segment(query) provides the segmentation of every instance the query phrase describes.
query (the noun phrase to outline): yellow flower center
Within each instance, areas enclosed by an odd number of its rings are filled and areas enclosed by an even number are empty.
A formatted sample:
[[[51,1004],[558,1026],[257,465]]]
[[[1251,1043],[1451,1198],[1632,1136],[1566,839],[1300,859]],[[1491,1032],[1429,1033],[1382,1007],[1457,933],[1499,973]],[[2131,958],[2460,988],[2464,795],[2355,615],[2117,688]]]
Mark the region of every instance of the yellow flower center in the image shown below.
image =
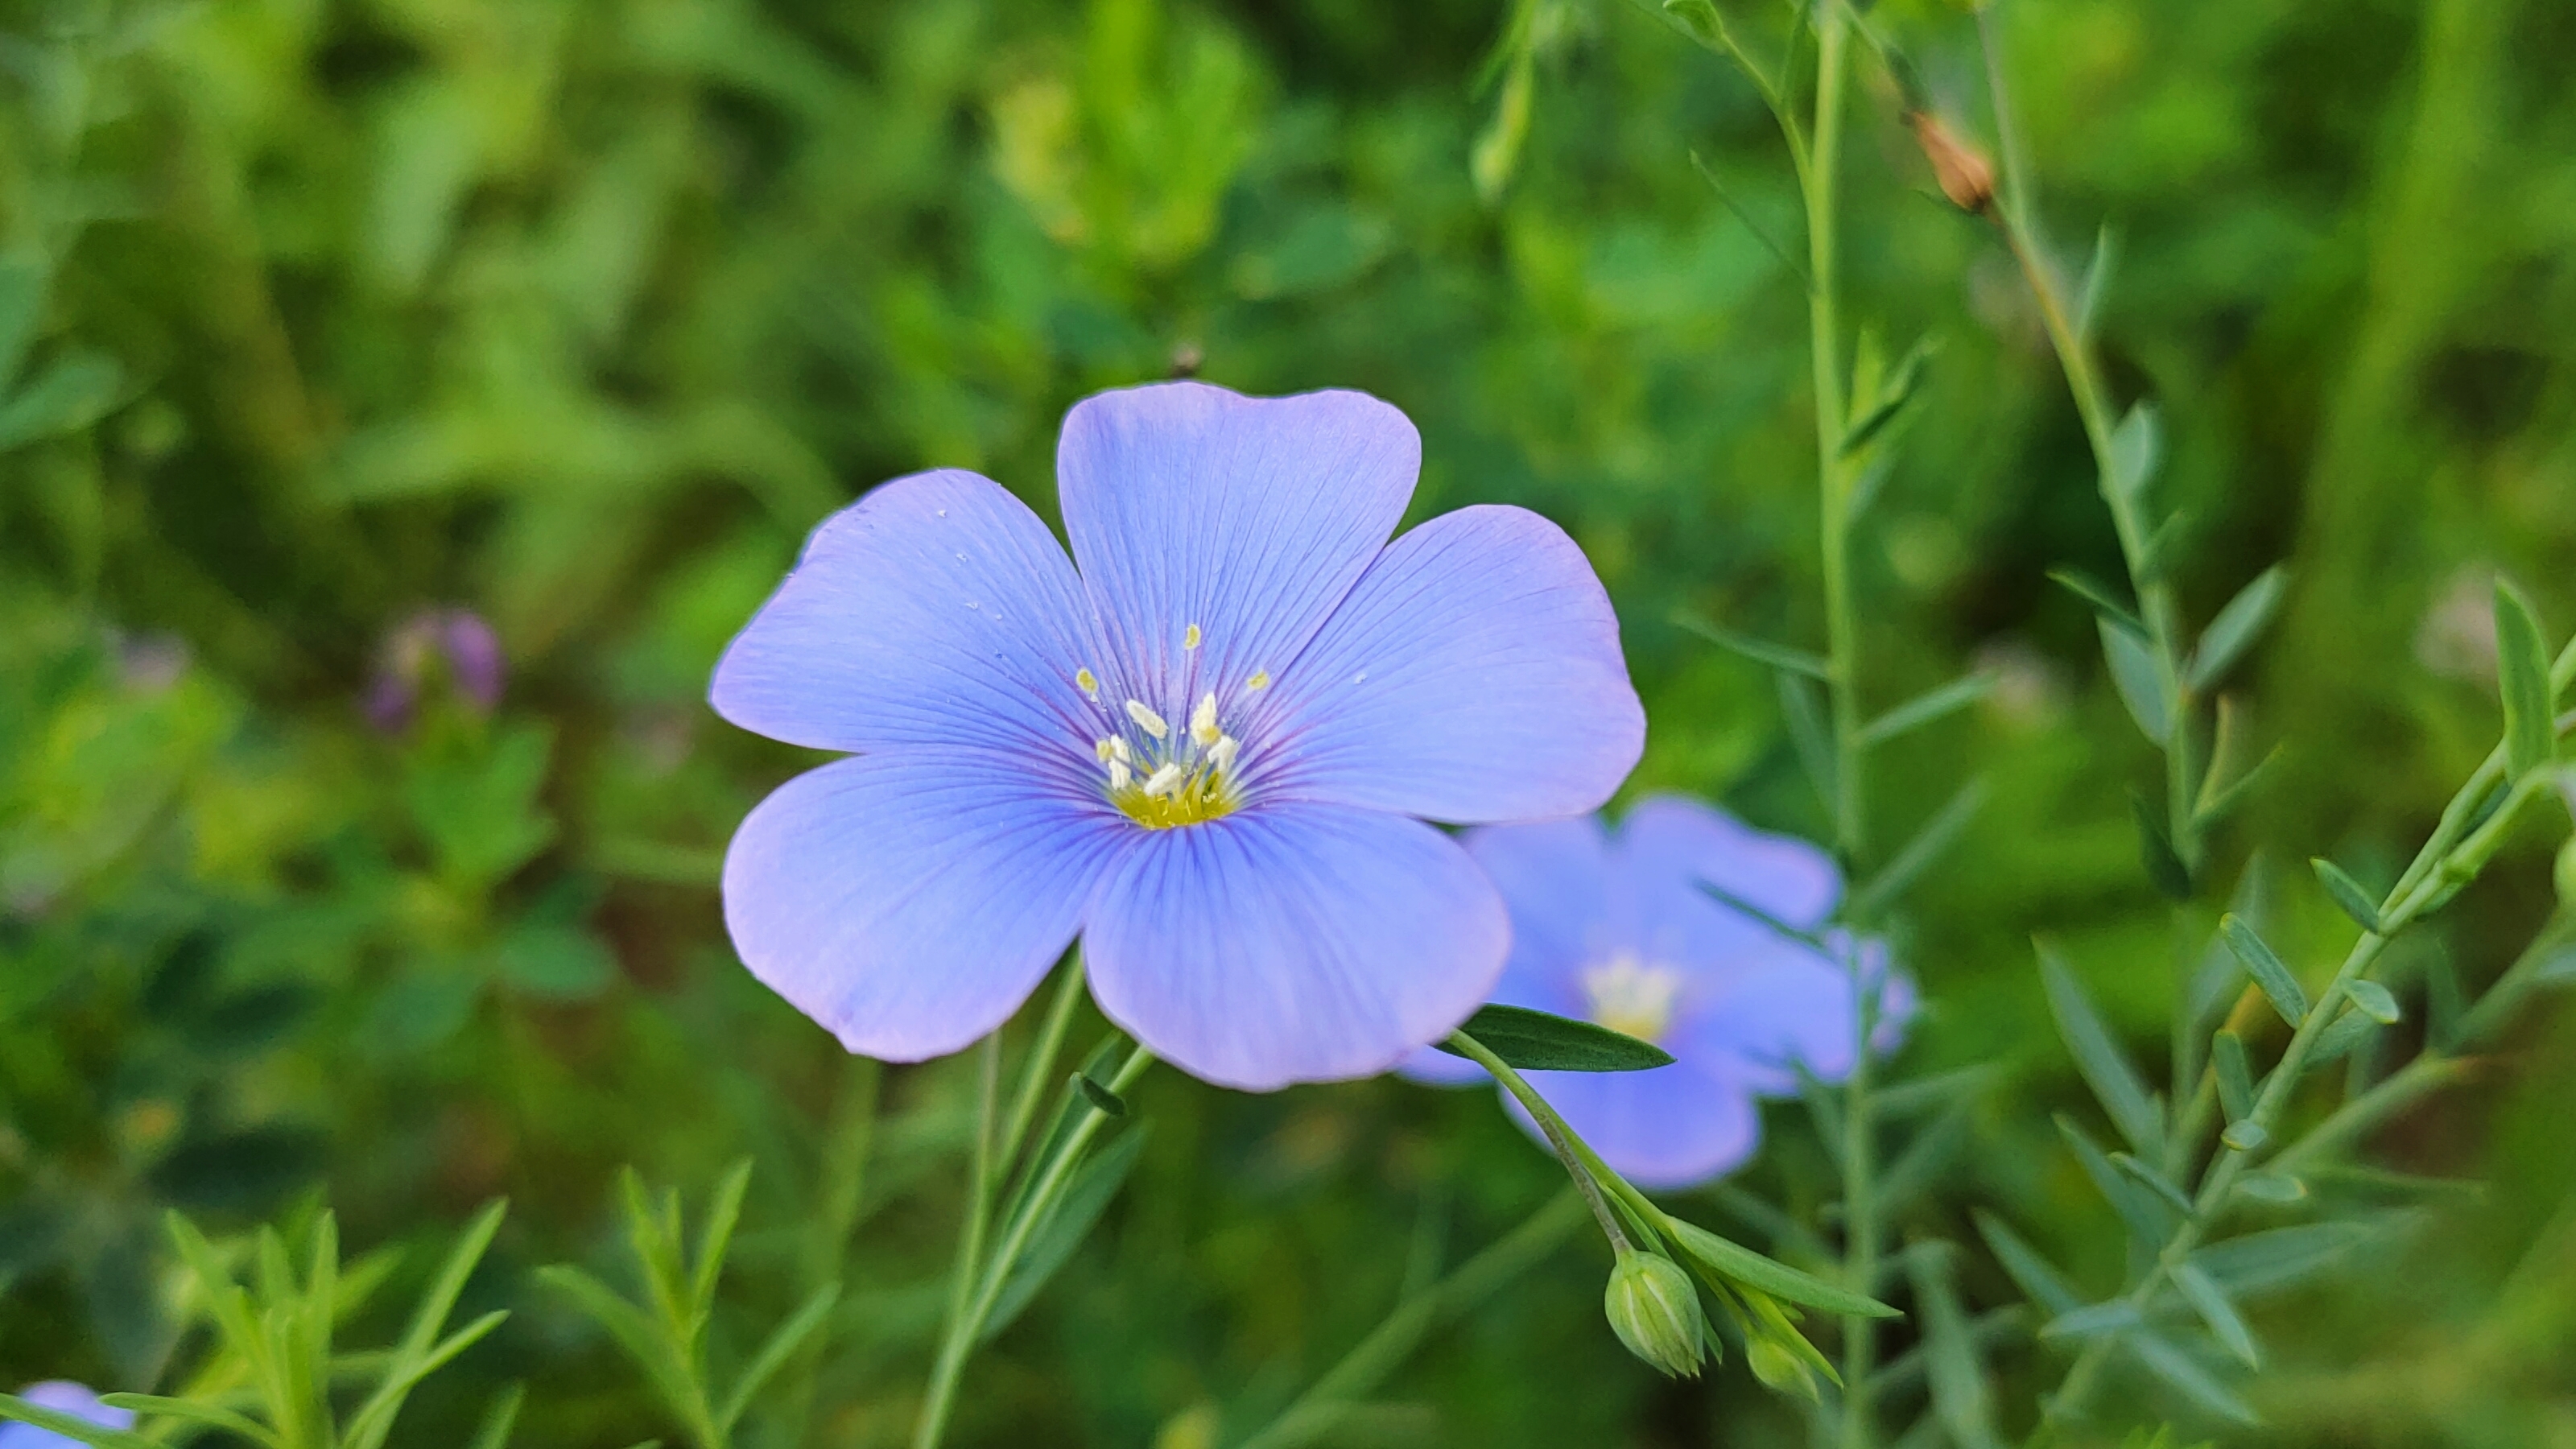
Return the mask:
[[[1682,978],[1669,967],[1646,964],[1630,953],[1620,953],[1582,973],[1580,980],[1587,999],[1588,1015],[1596,1024],[1654,1043],[1670,1028]]]
[[[1109,713],[1111,732],[1097,739],[1094,752],[1103,772],[1106,798],[1137,824],[1149,829],[1170,829],[1222,818],[1241,804],[1239,772],[1240,742],[1219,724],[1219,699],[1213,690],[1202,694],[1184,726],[1177,728],[1141,700],[1128,699],[1114,709],[1100,697],[1100,682],[1087,667],[1076,674],[1077,687]],[[1243,686],[1241,694],[1247,698],[1268,686],[1268,671],[1261,671]],[[1184,637],[1184,649],[1196,650],[1203,636],[1199,626],[1191,624]]]

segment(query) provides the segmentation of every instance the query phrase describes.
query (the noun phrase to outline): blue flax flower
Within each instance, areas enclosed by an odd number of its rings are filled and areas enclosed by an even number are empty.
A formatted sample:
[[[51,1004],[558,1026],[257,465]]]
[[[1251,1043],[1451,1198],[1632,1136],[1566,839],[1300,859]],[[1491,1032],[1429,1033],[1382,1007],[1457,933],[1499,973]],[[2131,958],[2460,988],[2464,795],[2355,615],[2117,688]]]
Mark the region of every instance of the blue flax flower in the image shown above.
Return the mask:
[[[1530,1072],[1531,1082],[1612,1167],[1642,1186],[1680,1188],[1726,1173],[1749,1158],[1759,1140],[1755,1097],[1794,1091],[1797,1065],[1827,1081],[1841,1080],[1855,1063],[1851,956],[1880,993],[1876,1050],[1892,1048],[1913,1005],[1910,983],[1889,976],[1884,945],[1822,930],[1842,891],[1839,873],[1827,854],[1800,840],[1759,832],[1702,803],[1677,797],[1651,797],[1634,806],[1615,833],[1598,817],[1478,829],[1466,835],[1467,848],[1495,879],[1511,912],[1514,948],[1493,1000],[1590,1020],[1661,1045],[1678,1059],[1669,1066],[1626,1074]],[[1472,1081],[1484,1075],[1472,1063],[1426,1050],[1406,1063],[1408,1075],[1439,1082]],[[1772,918],[1770,923],[1724,902],[1711,888]],[[1824,949],[1781,932],[1780,925],[1816,936]]]
[[[67,1381],[49,1381],[31,1385],[19,1391],[18,1397],[43,1408],[65,1414],[104,1428],[119,1430],[131,1429],[136,1417],[132,1410],[105,1406],[94,1392],[82,1385]],[[79,1449],[79,1440],[23,1422],[0,1422],[0,1449]]]
[[[1444,514],[1389,541],[1417,479],[1419,436],[1396,408],[1351,391],[1259,400],[1197,383],[1171,383],[1099,395],[1074,407],[1060,434],[1057,484],[1072,560],[1033,511],[987,478],[947,469],[888,482],[819,527],[797,566],[718,664],[710,702],[734,724],[794,744],[853,753],[783,785],[746,818],[727,852],[722,890],[731,937],[750,970],[857,1053],[910,1061],[961,1049],[1005,1021],[1079,933],[1100,1008],[1156,1054],[1209,1081],[1252,1089],[1372,1074],[1451,1029],[1482,1001],[1501,969],[1510,929],[1497,891],[1458,843],[1426,823],[1556,818],[1598,808],[1638,759],[1644,729],[1604,590],[1571,539],[1529,511],[1488,505]]]

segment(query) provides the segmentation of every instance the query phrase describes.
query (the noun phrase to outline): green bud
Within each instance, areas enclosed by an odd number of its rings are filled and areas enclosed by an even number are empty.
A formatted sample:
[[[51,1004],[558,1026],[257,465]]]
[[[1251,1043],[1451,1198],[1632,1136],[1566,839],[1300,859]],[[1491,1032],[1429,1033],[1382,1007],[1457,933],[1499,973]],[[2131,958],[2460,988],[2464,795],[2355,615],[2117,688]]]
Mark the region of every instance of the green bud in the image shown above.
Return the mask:
[[[1605,1313],[1617,1337],[1637,1357],[1669,1376],[1695,1376],[1704,1357],[1707,1328],[1695,1285],[1684,1270],[1656,1252],[1621,1249],[1605,1292]]]
[[[1820,1390],[1806,1363],[1795,1352],[1768,1336],[1757,1336],[1748,1341],[1746,1354],[1748,1363],[1758,1380],[1773,1391],[1815,1402],[1820,1401]]]
[[[2555,867],[2555,882],[2557,894],[2563,907],[2576,911],[2576,837],[2572,837],[2558,852]]]

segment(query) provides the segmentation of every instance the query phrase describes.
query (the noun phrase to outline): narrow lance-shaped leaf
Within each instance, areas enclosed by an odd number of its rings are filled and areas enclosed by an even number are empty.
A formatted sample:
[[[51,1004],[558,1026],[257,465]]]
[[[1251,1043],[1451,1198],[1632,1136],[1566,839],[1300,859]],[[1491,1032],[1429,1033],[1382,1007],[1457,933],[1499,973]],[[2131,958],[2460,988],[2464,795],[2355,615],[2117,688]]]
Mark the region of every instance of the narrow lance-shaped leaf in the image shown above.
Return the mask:
[[[2167,1201],[2124,1173],[2078,1124],[2061,1114],[2055,1123],[2098,1192],[2110,1203],[2143,1247],[2160,1247],[2179,1221]]]
[[[2390,991],[2381,983],[2365,979],[2356,979],[2347,984],[2345,994],[2362,1014],[2382,1025],[2392,1025],[2401,1019],[2400,1007]]]
[[[2204,691],[2219,680],[2239,661],[2269,623],[2286,589],[2287,573],[2276,564],[2247,584],[2214,618],[2194,650],[2188,675],[2190,689]]]
[[[1671,1064],[1676,1059],[1660,1047],[1597,1024],[1517,1006],[1490,1004],[1480,1009],[1459,1029],[1508,1065],[1521,1070],[1552,1070],[1594,1072],[1643,1070]],[[1434,1045],[1452,1055],[1468,1055],[1445,1040]]]
[[[2148,637],[2147,628],[2134,609],[2118,592],[2086,571],[2072,566],[2058,566],[2047,571],[2046,577],[2086,602],[2100,618],[2143,640]]]
[[[1976,703],[1992,692],[1993,676],[1981,673],[1969,675],[1937,687],[1893,709],[1866,724],[1859,732],[1860,743],[1868,747],[1878,746]]]
[[[2054,1318],[2039,1329],[2042,1339],[2079,1339],[2121,1334],[2141,1326],[2145,1320],[2138,1307],[2125,1299],[2114,1299],[2075,1308]]]
[[[2173,1269],[2171,1276],[2182,1295],[2222,1345],[2250,1368],[2261,1368],[2261,1355],[2249,1329],[2221,1286],[2198,1266],[2187,1261]]]
[[[2384,922],[2376,900],[2345,872],[2327,858],[2312,858],[2311,865],[2319,881],[2335,904],[2362,929],[2373,934],[2384,934]]]
[[[2126,500],[2135,500],[2151,482],[2162,457],[2161,419],[2153,402],[2141,402],[2131,408],[2114,430],[2109,449],[2113,476],[2105,481],[2108,489]]]
[[[2173,712],[2162,675],[2151,648],[2143,638],[2105,619],[2096,621],[2105,657],[2116,690],[2142,733],[2161,749],[2169,740]]]
[[[1676,626],[1754,662],[1821,680],[1830,678],[1830,665],[1823,656],[1789,646],[1772,643],[1733,631],[1688,611],[1678,611],[1670,617]]]
[[[2188,901],[2193,894],[2193,882],[2189,869],[2175,848],[2157,811],[2142,794],[2131,794],[2133,824],[2139,839],[2141,867],[2161,894],[2174,901]]]
[[[719,1279],[740,1214],[754,1164],[747,1158],[735,1162],[720,1180],[708,1206],[692,1265],[689,1316],[682,1329],[692,1342],[703,1331],[711,1315]]]
[[[100,1402],[108,1407],[179,1420],[230,1433],[262,1445],[275,1446],[282,1444],[279,1436],[264,1426],[239,1413],[217,1405],[144,1393],[112,1393],[101,1396]]]
[[[1896,1317],[1898,1312],[1868,1296],[1799,1271],[1688,1222],[1667,1216],[1662,1224],[1680,1252],[1708,1274],[1757,1289],[1771,1296],[1825,1312],[1842,1316]]]
[[[1992,1449],[1997,1446],[1988,1381],[1951,1283],[1947,1244],[1925,1243],[1916,1246],[1906,1259],[1927,1351],[1928,1378],[1935,1412],[1957,1449]]]
[[[2151,1374],[2210,1413],[2249,1427],[2263,1422],[2250,1405],[2180,1347],[2153,1332],[2141,1330],[2129,1335],[2124,1342],[2139,1363]]]
[[[716,1420],[718,1429],[729,1432],[765,1384],[827,1320],[841,1290],[836,1282],[820,1286],[786,1321],[782,1321],[744,1367]]]
[[[2140,1152],[2159,1151],[2162,1145],[2162,1116],[2145,1082],[2122,1052],[2069,967],[2045,942],[2035,943],[2046,997],[2062,1037],[2078,1069],[2124,1137]]]
[[[2358,1245],[2384,1229],[2379,1224],[2351,1221],[2327,1221],[2259,1231],[2197,1249],[2190,1262],[2238,1299],[2296,1285],[2335,1265]],[[2398,1213],[2397,1220],[2412,1221],[2412,1213]]]
[[[1952,796],[1883,867],[1853,894],[1849,916],[1860,921],[1871,920],[1897,901],[1958,840],[1982,808],[1989,792],[1983,775],[1970,778]]]
[[[1027,1248],[995,1299],[981,1335],[987,1342],[1009,1326],[1072,1256],[1116,1196],[1141,1155],[1146,1136],[1142,1127],[1130,1127],[1087,1159],[1029,1237]]]
[[[2242,1039],[2233,1031],[2220,1031],[2213,1036],[2212,1063],[2218,1097],[2225,1115],[2230,1122],[2241,1121],[2251,1112],[2254,1098],[2248,1055]]]
[[[2051,1316],[2064,1315],[2080,1306],[2083,1298],[2072,1283],[2000,1218],[1980,1208],[1971,1214],[1980,1233],[2007,1273],[2028,1298]]]
[[[14,1395],[0,1394],[0,1419],[26,1423],[95,1449],[164,1449],[158,1441],[133,1432],[108,1428],[71,1414],[41,1406]]]
[[[2310,1006],[2304,990],[2284,963],[2250,926],[2231,913],[2222,918],[2220,931],[2283,1020],[2295,1029],[2305,1018]]]
[[[2128,1153],[2112,1152],[2107,1157],[2117,1170],[2142,1187],[2176,1213],[2187,1218],[2194,1209],[2191,1200],[2157,1168]]]
[[[2517,590],[2499,580],[2495,590],[2494,618],[2508,762],[2513,775],[2520,776],[2547,764],[2554,752],[2554,727],[2550,664],[2536,616]]]
[[[2310,1067],[2321,1068],[2341,1059],[2363,1044],[2379,1029],[2379,1024],[2362,1011],[2354,1010],[2337,1017],[2319,1034],[2309,1057]]]
[[[1775,671],[1775,679],[1782,705],[1784,721],[1799,760],[1829,814],[1838,811],[1840,788],[1837,756],[1815,688],[1809,681],[1787,670]]]

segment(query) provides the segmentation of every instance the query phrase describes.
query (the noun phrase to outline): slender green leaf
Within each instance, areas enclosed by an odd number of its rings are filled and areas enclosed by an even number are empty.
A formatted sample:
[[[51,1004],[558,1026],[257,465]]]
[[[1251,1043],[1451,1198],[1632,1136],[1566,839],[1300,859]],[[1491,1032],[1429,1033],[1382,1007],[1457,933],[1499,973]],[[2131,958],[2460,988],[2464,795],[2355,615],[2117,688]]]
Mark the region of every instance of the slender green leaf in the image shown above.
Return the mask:
[[[1934,1408],[1956,1449],[1996,1449],[1999,1443],[1994,1430],[1988,1378],[1951,1283],[1948,1244],[1923,1243],[1907,1255],[1908,1274],[1913,1287],[1919,1323],[1927,1351],[1928,1380]]]
[[[2369,1040],[2380,1026],[2364,1012],[2353,1009],[2335,1018],[2318,1036],[2309,1058],[2311,1068],[2321,1068],[2343,1058]]]
[[[1991,675],[1982,673],[1965,676],[1921,694],[1864,725],[1857,735],[1862,747],[1875,747],[1970,706],[1992,693],[1994,681]]]
[[[2157,810],[2140,794],[2132,792],[2131,799],[2133,824],[2139,839],[2141,867],[2160,893],[2177,902],[2189,900],[2193,893],[2193,883],[2189,870],[2174,847]]]
[[[2149,1088],[2114,1039],[2071,969],[2047,943],[2038,941],[2036,948],[2046,997],[2061,1036],[2080,1073],[2123,1136],[2140,1152],[2161,1151],[2163,1132],[2162,1115]]]
[[[2392,993],[2381,983],[2366,979],[2356,979],[2347,983],[2345,994],[2362,1014],[2382,1025],[2393,1025],[2401,1019],[2401,1010]]]
[[[2499,580],[2495,588],[2494,617],[2508,764],[2513,776],[2521,776],[2546,764],[2554,754],[2555,724],[2549,660],[2540,627],[2528,602],[2511,586]]]
[[[2191,1200],[2158,1169],[2129,1153],[2113,1152],[2107,1155],[2113,1166],[2156,1196],[2177,1213],[2188,1218],[2193,1210]]]
[[[2088,572],[2072,566],[2059,566],[2048,570],[2046,577],[2086,602],[2099,617],[2141,641],[2149,639],[2149,631],[2137,614],[2134,605],[2125,601],[2121,594]]]
[[[1820,1143],[1825,1149],[1829,1161],[1838,1169],[1846,1159],[1846,1144],[1841,1103],[1835,1090],[1813,1074],[1802,1062],[1793,1061],[1791,1065],[1799,1095]]]
[[[828,1319],[840,1293],[840,1285],[832,1282],[817,1289],[803,1304],[774,1330],[741,1371],[717,1419],[717,1428],[729,1434],[760,1390]]]
[[[2101,618],[2097,628],[2108,668],[2117,693],[2146,738],[2160,749],[2168,745],[2174,711],[2157,658],[2144,638]]]
[[[2311,865],[2321,884],[2338,907],[2365,931],[2374,934],[2384,934],[2384,923],[2379,907],[2374,898],[2345,872],[2327,858],[2312,858]]]
[[[2261,1355],[2249,1329],[2222,1287],[2204,1270],[2187,1261],[2174,1268],[2170,1276],[2184,1299],[2202,1319],[2219,1343],[2248,1367],[2261,1368]]]
[[[1877,398],[1867,411],[1851,422],[1840,446],[1840,456],[1849,458],[1861,452],[1880,436],[1918,393],[1928,362],[1937,349],[1929,338],[1916,344],[1890,373],[1887,379],[1877,390]]]
[[[2284,962],[2252,928],[2232,913],[2222,918],[2221,931],[2229,945],[2285,1022],[2295,1028],[2303,1022],[2310,1008],[2306,993]]]
[[[1671,617],[1673,623],[1685,630],[1753,661],[1777,669],[1787,670],[1820,681],[1830,678],[1830,664],[1823,656],[1807,651],[1768,642],[1735,632],[1688,611],[1677,611]]]
[[[1601,1072],[1644,1070],[1671,1064],[1673,1055],[1654,1045],[1600,1025],[1526,1008],[1491,1003],[1478,1011],[1459,1029],[1515,1069]],[[1453,1055],[1466,1055],[1445,1041],[1434,1045]]]
[[[752,1161],[746,1157],[733,1164],[721,1178],[708,1205],[706,1221],[702,1226],[692,1269],[689,1312],[684,1331],[693,1342],[711,1316],[720,1275],[740,1213],[752,1171]]]
[[[2145,1320],[2138,1307],[2124,1298],[2082,1306],[2057,1316],[2042,1326],[2038,1332],[2043,1339],[2078,1339],[2120,1334],[2141,1326]]]
[[[2193,812],[2195,828],[2207,830],[2225,819],[2256,791],[2283,757],[2284,747],[2276,744],[2264,757],[2223,787],[2217,787],[2215,774],[2205,780],[2201,797]]]
[[[1799,278],[1803,286],[1812,292],[1812,280],[1805,266],[1757,220],[1694,149],[1690,153],[1691,162],[1719,199],[1744,227],[1793,275]],[[1696,0],[1697,8],[1708,10],[1708,0]],[[1676,5],[1668,3],[1667,10],[1677,12]]]
[[[242,1414],[213,1404],[143,1393],[112,1393],[101,1396],[100,1402],[109,1407],[184,1421],[228,1432],[264,1445],[277,1446],[283,1442],[275,1432]]]
[[[526,1394],[525,1382],[512,1384],[495,1396],[467,1449],[506,1449]]]
[[[1978,1208],[1971,1213],[1980,1234],[2007,1273],[2030,1300],[2053,1317],[2078,1309],[2084,1300],[2074,1284],[1998,1216]]]
[[[1904,895],[1958,840],[1983,807],[1989,792],[1984,776],[1976,776],[1964,783],[1883,866],[1853,894],[1850,917],[1863,921],[1875,919]]]
[[[2212,1063],[2218,1096],[2224,1113],[2230,1122],[2241,1121],[2252,1111],[2254,1091],[2248,1055],[2241,1037],[2233,1031],[2223,1030],[2213,1036]]]
[[[510,1316],[504,1309],[485,1314],[420,1355],[403,1362],[393,1369],[350,1421],[345,1439],[351,1444],[380,1444],[389,1432],[412,1388],[496,1328]]]
[[[2238,1300],[2297,1285],[2338,1264],[2362,1243],[2387,1229],[2382,1223],[2344,1220],[2289,1226],[2247,1234],[2198,1249],[2191,1256],[2191,1263]],[[2412,1213],[2399,1212],[2390,1216],[2403,1221],[2414,1221]]]
[[[2118,1214],[2143,1247],[2160,1247],[2180,1221],[2167,1201],[2124,1172],[2075,1122],[2060,1114],[2055,1122],[2089,1180]]]
[[[2194,520],[2192,513],[2186,509],[2178,509],[2155,526],[2142,545],[2132,570],[2134,578],[2143,586],[2163,579],[2180,553]]]
[[[536,1270],[540,1281],[565,1293],[616,1340],[656,1389],[666,1403],[685,1418],[699,1396],[688,1365],[666,1335],[666,1330],[640,1309],[579,1268],[568,1265],[550,1265]]]
[[[1885,1122],[1901,1121],[1910,1116],[1980,1094],[2003,1078],[2003,1068],[1991,1061],[1907,1081],[1893,1082],[1871,1093],[1871,1116]]]
[[[0,1419],[27,1423],[96,1449],[163,1449],[157,1441],[132,1432],[107,1428],[70,1414],[40,1406],[13,1395],[0,1394]]]
[[[1122,1131],[1084,1161],[1028,1239],[1028,1244],[996,1299],[982,1330],[987,1342],[1011,1324],[1075,1252],[1113,1200],[1141,1154],[1146,1134],[1139,1126]]]
[[[2120,251],[2117,233],[2106,222],[2098,229],[2095,247],[2081,286],[2075,319],[2077,336],[2089,339],[2095,335],[2101,313],[2101,307],[2107,296],[2111,278],[2115,274]]]
[[[2268,1130],[2251,1119],[2237,1121],[2228,1125],[2221,1134],[2223,1144],[2238,1152],[2250,1153],[2259,1151],[2271,1140]]]
[[[2275,564],[2246,585],[2214,618],[2195,648],[2187,674],[2188,687],[2196,692],[2208,689],[2226,675],[2262,633],[2271,620],[2286,589],[2287,571]]]
[[[1811,682],[1788,670],[1775,671],[1775,681],[1782,704],[1784,722],[1798,758],[1829,814],[1837,810],[1840,793],[1838,759],[1822,706]]]
[[[2254,1201],[2279,1206],[2300,1202],[2308,1196],[2308,1188],[2304,1182],[2292,1175],[2267,1170],[2247,1173],[2238,1178],[2235,1187],[2236,1192]]]
[[[2161,419],[2153,402],[2141,402],[2132,407],[2115,429],[2110,442],[2110,462],[2113,476],[2105,481],[2108,487],[2129,500],[2136,500],[2152,481],[2162,457]]]
[[[2148,1372],[2209,1413],[2239,1424],[2254,1427],[2262,1422],[2251,1406],[2182,1348],[2143,1328],[2126,1336],[2124,1342],[2135,1358]]]
[[[1129,1109],[1123,1098],[1085,1073],[1076,1073],[1073,1080],[1077,1091],[1102,1113],[1112,1118],[1122,1118],[1128,1115]]]
[[[1786,1301],[1840,1316],[1897,1317],[1897,1311],[1863,1294],[1798,1271],[1689,1222],[1667,1216],[1662,1224],[1680,1252],[1705,1274],[1730,1284],[1741,1284]]]
[[[1881,1174],[1872,1208],[1881,1223],[1893,1222],[1902,1216],[1934,1183],[1970,1136],[1974,1102],[1959,1102],[1917,1134]]]
[[[75,352],[58,357],[21,390],[0,404],[0,450],[84,429],[110,410],[124,384],[124,372],[113,359],[94,352]]]

